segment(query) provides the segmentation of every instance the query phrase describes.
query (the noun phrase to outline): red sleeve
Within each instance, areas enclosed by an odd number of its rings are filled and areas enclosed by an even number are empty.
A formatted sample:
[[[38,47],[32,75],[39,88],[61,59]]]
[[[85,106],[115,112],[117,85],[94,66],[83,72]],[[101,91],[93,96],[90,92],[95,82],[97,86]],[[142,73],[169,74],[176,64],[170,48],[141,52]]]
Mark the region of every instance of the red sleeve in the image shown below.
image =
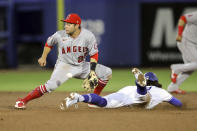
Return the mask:
[[[53,47],[54,46],[50,46],[46,43],[45,42],[45,47],[48,47],[52,49]]]
[[[90,58],[92,58],[98,61],[98,51],[97,53],[91,56]]]
[[[186,24],[187,22],[187,20],[185,16],[181,16],[180,19],[184,21]]]
[[[182,36],[183,30],[184,30],[184,26],[178,26],[178,35]],[[185,16],[181,16],[180,19],[181,20],[183,20],[186,24],[187,22],[186,17]]]

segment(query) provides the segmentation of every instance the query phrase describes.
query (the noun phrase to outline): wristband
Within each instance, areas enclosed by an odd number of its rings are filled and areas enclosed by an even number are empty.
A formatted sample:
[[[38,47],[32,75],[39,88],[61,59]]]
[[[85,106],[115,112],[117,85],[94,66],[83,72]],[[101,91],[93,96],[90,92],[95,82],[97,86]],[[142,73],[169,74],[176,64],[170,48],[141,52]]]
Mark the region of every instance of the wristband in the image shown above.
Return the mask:
[[[91,62],[90,65],[90,69],[94,71],[95,71],[97,63],[95,62]]]

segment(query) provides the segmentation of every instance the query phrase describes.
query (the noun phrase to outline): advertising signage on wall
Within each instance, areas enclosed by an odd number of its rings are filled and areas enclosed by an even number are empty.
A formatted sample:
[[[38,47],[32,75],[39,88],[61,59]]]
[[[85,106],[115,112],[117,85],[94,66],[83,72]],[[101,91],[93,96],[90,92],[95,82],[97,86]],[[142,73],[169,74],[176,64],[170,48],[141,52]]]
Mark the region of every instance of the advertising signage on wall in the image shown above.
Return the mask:
[[[173,63],[175,63],[182,62],[182,58],[180,53],[177,48],[176,43],[177,23],[180,16],[188,12],[190,12],[197,11],[197,3],[142,3],[141,6],[141,57],[142,65],[145,66],[167,66]]]

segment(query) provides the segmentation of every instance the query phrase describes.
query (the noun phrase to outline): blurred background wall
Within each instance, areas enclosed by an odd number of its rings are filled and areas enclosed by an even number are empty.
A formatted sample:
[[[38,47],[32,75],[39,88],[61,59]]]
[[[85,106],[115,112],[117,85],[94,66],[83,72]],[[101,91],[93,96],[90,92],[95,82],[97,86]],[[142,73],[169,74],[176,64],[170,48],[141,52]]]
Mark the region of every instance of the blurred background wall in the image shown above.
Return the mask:
[[[0,0],[0,68],[16,68],[22,65],[37,65],[37,59],[41,56],[44,45],[48,37],[60,29],[63,29],[63,23],[60,23],[60,19],[62,19],[69,13],[78,13],[82,19],[82,26],[92,31],[96,36],[99,46],[99,63],[113,67],[143,66],[144,67],[168,67],[171,63],[182,62],[181,56],[176,47],[176,42],[175,40],[177,28],[177,23],[180,16],[185,13],[197,10],[197,0]],[[48,67],[53,67],[56,61],[57,55],[57,46],[50,54],[48,58]]]

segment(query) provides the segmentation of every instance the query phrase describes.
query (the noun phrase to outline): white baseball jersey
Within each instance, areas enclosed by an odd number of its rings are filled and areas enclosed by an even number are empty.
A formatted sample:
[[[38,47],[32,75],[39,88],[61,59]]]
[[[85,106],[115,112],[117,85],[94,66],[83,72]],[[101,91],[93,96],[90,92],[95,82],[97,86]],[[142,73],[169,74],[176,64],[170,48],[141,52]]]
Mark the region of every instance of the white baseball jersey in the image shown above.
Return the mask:
[[[119,107],[132,105],[135,104],[145,103],[146,102],[142,99],[141,98],[143,95],[138,94],[137,91],[137,86],[127,86],[114,93],[108,95],[103,97],[107,100],[107,104],[105,108],[115,108]],[[165,90],[164,89],[153,86],[147,86],[147,93],[148,91],[151,96],[151,99],[149,103],[146,107],[146,109],[151,109],[153,108],[160,103],[165,101],[167,102],[171,100],[173,96]]]
[[[58,52],[59,50],[58,60],[62,61],[65,63],[73,65],[80,65],[85,61],[85,57],[89,54],[91,56],[97,53],[98,51],[96,39],[92,32],[89,31],[83,28],[82,28],[80,33],[78,37],[77,38],[73,38],[68,35],[65,30],[58,31],[54,34],[48,38],[47,43],[49,46],[53,46],[56,44],[58,44]]]
[[[187,22],[185,28],[183,32],[183,37],[184,37],[188,40],[194,43],[195,44],[197,44],[197,11],[195,12],[189,13],[184,15],[186,18]]]

